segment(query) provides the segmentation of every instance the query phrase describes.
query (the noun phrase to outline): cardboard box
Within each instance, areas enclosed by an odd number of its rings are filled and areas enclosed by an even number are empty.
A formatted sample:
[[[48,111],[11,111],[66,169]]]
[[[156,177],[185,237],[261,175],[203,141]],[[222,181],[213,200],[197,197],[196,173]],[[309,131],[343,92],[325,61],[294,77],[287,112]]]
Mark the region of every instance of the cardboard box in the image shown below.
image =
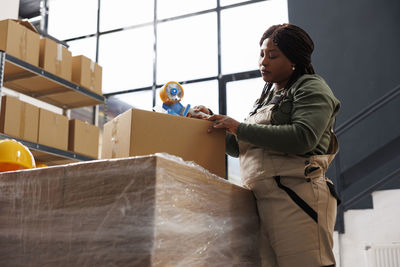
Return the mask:
[[[40,37],[35,28],[27,21],[11,20],[9,19],[0,21],[0,50],[4,51],[11,55],[28,63],[35,66],[39,66],[39,55]]]
[[[72,58],[72,81],[83,87],[92,91],[102,96],[102,67],[88,58],[84,56],[80,55],[81,56],[76,56]]]
[[[21,101],[14,97],[7,96],[3,96],[1,100],[1,104],[0,127],[0,131],[5,134],[11,136],[15,137],[19,137],[20,131],[20,124],[22,107]]]
[[[257,242],[259,225],[256,205],[252,192],[209,174],[205,170],[174,159],[156,156],[143,156],[143,157],[103,161],[83,162],[69,165],[0,174],[2,188],[0,206],[1,235],[0,258],[0,266],[181,266],[236,266],[247,267],[260,266]]]
[[[72,55],[70,51],[62,45],[58,44],[54,41],[48,38],[42,38],[40,41],[40,47],[39,66],[45,70],[64,79],[71,81],[72,75]]]
[[[68,150],[68,129],[69,131],[68,119],[66,116],[60,115],[44,109],[40,108],[39,111],[39,120],[38,139],[38,143],[63,150]]]
[[[39,118],[39,108],[33,105],[23,102],[22,101],[21,123],[21,133],[20,138],[29,141],[36,143],[38,142],[38,138]]]
[[[116,158],[152,154],[160,152],[164,152],[178,156],[188,161],[193,161],[217,175],[221,177],[225,177],[225,131],[221,130],[216,130],[211,133],[207,133],[207,129],[213,123],[208,121],[171,115],[135,109],[130,109],[104,125],[102,148],[102,158]]]
[[[99,137],[100,131],[98,127],[94,125],[75,119],[69,121],[69,136],[68,149],[74,152],[92,157],[98,159]]]
[[[38,140],[38,130],[39,112],[39,108],[30,104],[24,102],[14,97],[8,96],[3,96],[1,102],[0,131],[1,133],[36,143]]]

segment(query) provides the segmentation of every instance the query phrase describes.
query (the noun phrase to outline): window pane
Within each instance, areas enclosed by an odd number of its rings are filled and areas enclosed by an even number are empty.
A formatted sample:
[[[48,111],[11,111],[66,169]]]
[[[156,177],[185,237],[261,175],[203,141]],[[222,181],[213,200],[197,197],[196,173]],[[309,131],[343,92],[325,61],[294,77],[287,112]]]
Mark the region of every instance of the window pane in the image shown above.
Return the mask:
[[[228,163],[228,179],[229,181],[238,185],[242,185],[240,167],[240,163],[239,158],[235,158],[228,155],[227,159]]]
[[[70,114],[69,119],[77,119],[88,123],[91,124],[93,123],[93,107],[91,106],[87,107],[86,107],[71,109],[70,112],[71,110]]]
[[[92,34],[96,33],[97,27],[97,18],[98,0],[51,0],[49,3],[49,26],[48,30],[49,34],[61,40]]]
[[[180,81],[217,75],[217,34],[216,13],[213,13],[161,23],[158,25],[157,64],[157,83],[164,83],[171,80],[176,80]]]
[[[258,99],[261,94],[263,87],[265,83],[261,78],[256,78],[254,79],[249,79],[240,81],[230,82],[227,83],[227,115],[241,122],[245,119],[251,110],[256,99]]]
[[[202,1],[194,0],[164,0],[157,2],[157,13],[158,19],[161,19],[171,17],[197,12],[202,10],[211,9],[216,7],[216,0],[200,0]]]
[[[251,79],[239,81],[231,82],[227,82],[227,115],[239,121],[239,122],[243,122],[251,110],[254,103],[256,99],[258,99],[261,94],[263,87],[265,83],[260,77],[255,79]],[[240,175],[240,168],[239,159],[228,156],[228,179],[234,183],[241,184]]]
[[[213,112],[218,113],[218,83],[216,79],[211,81],[189,84],[183,84],[182,86],[184,90],[184,96],[181,102],[182,105],[186,106],[189,104],[193,107],[197,105],[203,105],[212,110]],[[156,106],[162,106],[162,103],[159,94],[160,89],[158,89],[156,96]]]
[[[153,27],[149,26],[104,35],[100,36],[99,53],[99,62],[103,69],[103,93],[106,93],[143,87],[151,86],[153,81]]]
[[[116,108],[114,109],[114,113],[118,113],[118,114],[122,113],[131,108],[135,108],[150,111],[152,111],[152,90],[145,90],[147,91],[142,91],[130,93],[122,94],[110,97],[115,103]]]
[[[259,41],[262,35],[267,28],[274,24],[283,23],[288,22],[288,13],[286,0],[272,0],[234,8],[225,9],[221,13],[221,44],[222,72],[225,74],[257,69],[258,67],[259,45]]]
[[[247,0],[220,0],[220,4],[221,6],[225,6],[234,4],[244,2]]]
[[[134,107],[129,104],[129,103],[123,101],[123,96],[125,95],[118,95],[116,96],[112,96],[107,98],[107,108],[106,110],[104,105],[99,105],[99,126],[101,130],[102,130],[105,123],[110,121],[119,115],[132,108]],[[106,120],[105,115],[107,115],[107,121],[104,120]]]
[[[69,49],[72,53],[73,56],[82,55],[83,55],[89,58],[93,61],[97,60],[96,59],[96,38],[94,37],[89,37],[91,38],[86,38],[68,42],[69,48]]]
[[[139,24],[153,21],[154,13],[154,1],[152,0],[141,1],[123,0],[102,0],[101,3],[100,28],[101,31],[105,31]]]

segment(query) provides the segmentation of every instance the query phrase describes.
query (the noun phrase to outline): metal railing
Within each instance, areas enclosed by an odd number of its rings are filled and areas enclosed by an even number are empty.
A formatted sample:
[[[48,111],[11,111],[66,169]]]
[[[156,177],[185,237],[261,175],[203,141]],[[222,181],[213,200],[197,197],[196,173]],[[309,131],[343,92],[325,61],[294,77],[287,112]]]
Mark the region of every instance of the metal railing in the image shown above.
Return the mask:
[[[336,180],[337,187],[339,195],[342,199],[342,204],[338,208],[337,226],[340,233],[344,233],[344,211],[349,207],[357,203],[365,197],[375,191],[381,186],[387,182],[400,174],[400,168],[398,168],[386,176],[385,177],[364,183],[360,190],[347,199],[342,198],[344,190],[342,178],[342,172],[340,158],[340,151],[335,158]],[[368,117],[395,99],[400,95],[400,85],[398,85],[360,111],[335,129],[336,135],[339,136],[343,134]]]

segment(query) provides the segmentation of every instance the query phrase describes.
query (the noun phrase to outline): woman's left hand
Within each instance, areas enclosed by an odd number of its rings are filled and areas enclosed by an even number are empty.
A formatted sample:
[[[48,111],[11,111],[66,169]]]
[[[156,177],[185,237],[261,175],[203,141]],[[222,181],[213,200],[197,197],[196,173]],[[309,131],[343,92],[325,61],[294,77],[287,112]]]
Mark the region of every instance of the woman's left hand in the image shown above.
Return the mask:
[[[220,129],[224,129],[229,132],[235,135],[236,135],[237,130],[238,126],[240,123],[237,121],[227,116],[221,115],[213,115],[207,119],[210,121],[214,121],[214,123],[208,130],[208,132],[211,132],[213,128]]]

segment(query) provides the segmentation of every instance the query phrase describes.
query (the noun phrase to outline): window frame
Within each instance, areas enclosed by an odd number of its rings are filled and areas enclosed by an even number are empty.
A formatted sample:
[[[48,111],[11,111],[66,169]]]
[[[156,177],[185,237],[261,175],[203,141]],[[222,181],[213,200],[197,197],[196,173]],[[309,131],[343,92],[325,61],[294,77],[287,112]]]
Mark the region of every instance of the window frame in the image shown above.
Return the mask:
[[[221,11],[227,9],[268,1],[269,0],[251,0],[224,6],[221,7],[220,0],[216,0],[217,4],[215,8],[200,11],[168,18],[158,19],[157,16],[157,0],[154,0],[154,17],[153,21],[105,31],[100,31],[101,0],[98,0],[97,21],[97,31],[91,34],[63,40],[65,43],[86,38],[96,37],[96,57],[95,61],[98,62],[99,56],[99,42],[100,36],[121,31],[152,25],[154,30],[153,59],[153,82],[147,86],[139,88],[126,89],[105,94],[106,104],[100,107],[104,112],[104,123],[107,122],[107,99],[114,96],[131,93],[152,90],[153,106],[156,104],[156,90],[162,87],[162,84],[157,84],[157,27],[160,23],[164,23],[168,21],[191,17],[213,12],[217,12],[217,36],[218,64],[218,75],[197,79],[178,81],[182,84],[186,84],[197,83],[206,81],[217,80],[218,84],[218,100],[219,108],[218,113],[221,114],[226,115],[227,111],[227,98],[226,91],[228,82],[257,78],[261,77],[260,73],[258,69],[235,73],[227,74],[222,74],[221,67]],[[99,111],[99,107],[93,107],[93,121],[97,126]],[[226,157],[226,177],[229,178],[227,155]],[[45,28],[48,24],[48,16],[44,16],[44,22]],[[43,29],[47,32],[47,28]]]

